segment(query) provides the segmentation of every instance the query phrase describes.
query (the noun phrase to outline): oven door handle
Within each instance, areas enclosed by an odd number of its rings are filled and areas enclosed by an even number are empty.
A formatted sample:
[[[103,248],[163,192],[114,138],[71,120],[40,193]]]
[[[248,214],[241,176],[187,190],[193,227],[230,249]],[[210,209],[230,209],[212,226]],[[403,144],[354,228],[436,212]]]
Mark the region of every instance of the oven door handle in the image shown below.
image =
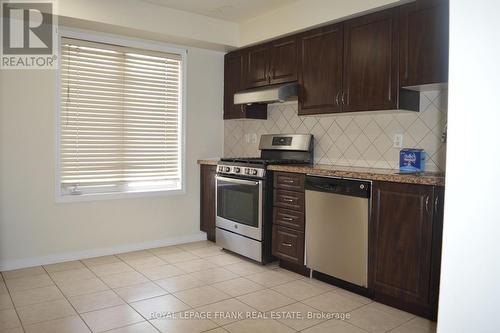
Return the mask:
[[[230,178],[226,177],[216,176],[217,181],[218,180],[222,180],[228,182],[240,184],[249,185],[259,185],[261,181],[255,181],[240,179]]]

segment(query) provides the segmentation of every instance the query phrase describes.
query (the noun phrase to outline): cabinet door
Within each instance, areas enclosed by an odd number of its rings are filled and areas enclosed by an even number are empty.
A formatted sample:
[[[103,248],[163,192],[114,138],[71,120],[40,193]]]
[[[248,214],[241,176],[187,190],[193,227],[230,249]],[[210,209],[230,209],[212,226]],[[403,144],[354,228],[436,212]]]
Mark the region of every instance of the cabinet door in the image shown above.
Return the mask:
[[[295,210],[300,212],[304,212],[305,202],[305,196],[304,192],[298,192],[279,189],[274,189],[274,206],[279,207]]]
[[[225,58],[224,79],[224,119],[238,119],[242,118],[261,119],[267,119],[267,104],[237,105],[234,104],[234,94],[239,91],[243,90],[244,63],[247,55],[247,51],[243,50],[242,51],[234,52],[226,54]]]
[[[374,182],[373,191],[370,248],[371,265],[370,274],[370,280],[376,299],[404,309],[424,315],[429,315],[426,311],[430,311],[430,293],[431,259],[433,223],[433,202],[434,198],[432,186],[378,182]]]
[[[216,166],[208,165],[200,165],[201,172],[200,183],[200,230],[206,232],[208,240],[215,241],[215,204],[215,182]]]
[[[298,80],[297,79],[297,48],[296,37],[281,39],[270,44],[270,70],[269,75],[271,84],[284,83]]]
[[[375,13],[344,22],[344,73],[343,94],[342,98],[344,111],[359,111],[397,109],[398,73],[398,64],[399,60],[398,43],[397,8]]]
[[[341,108],[339,98],[342,87],[342,68],[343,46],[343,27],[341,23],[327,27],[313,30],[300,35],[298,43],[299,51],[299,69],[298,73],[299,89],[298,115],[316,114],[340,112]]]
[[[431,275],[430,288],[430,314],[429,318],[433,320],[437,320],[437,310],[439,297],[440,279],[441,264],[442,244],[443,223],[444,213],[444,187],[434,187],[434,211],[433,226],[432,249]]]
[[[293,191],[304,192],[304,188],[305,176],[304,174],[293,173],[283,172],[274,172],[274,188],[288,190]]]
[[[305,231],[304,212],[276,207],[274,207],[273,212],[273,224],[280,225],[292,229],[303,232]]]
[[[244,54],[240,52],[235,52],[226,54],[224,68],[224,119],[229,119],[244,118],[244,109],[239,105],[234,105],[234,94],[242,89],[242,78],[243,70]]]
[[[269,70],[270,48],[268,43],[263,45],[259,45],[249,49],[246,57],[245,72],[245,87],[250,88],[262,86],[269,84]]]
[[[304,264],[304,233],[291,229],[277,225],[273,225],[272,250],[272,254],[277,257],[284,260],[297,264],[302,265]]]
[[[428,84],[444,83],[448,81],[448,66],[449,26],[448,1],[429,0],[427,1],[419,1],[401,7],[400,18],[400,38],[401,43],[400,50],[400,56],[401,86],[416,86]]]

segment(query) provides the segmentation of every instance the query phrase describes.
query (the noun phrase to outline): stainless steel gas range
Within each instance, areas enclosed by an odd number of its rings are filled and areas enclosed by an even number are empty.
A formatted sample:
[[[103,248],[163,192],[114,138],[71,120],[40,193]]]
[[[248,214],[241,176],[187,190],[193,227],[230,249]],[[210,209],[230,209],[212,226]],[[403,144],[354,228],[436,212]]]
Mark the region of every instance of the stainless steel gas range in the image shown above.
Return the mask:
[[[278,135],[261,135],[259,147],[262,156],[253,158],[227,158],[221,159],[217,166],[216,185],[216,242],[219,246],[257,261],[264,264],[272,260],[271,249],[272,227],[272,194],[273,174],[266,167],[271,164],[308,164],[313,162],[313,139],[312,135],[292,134],[280,134]]]

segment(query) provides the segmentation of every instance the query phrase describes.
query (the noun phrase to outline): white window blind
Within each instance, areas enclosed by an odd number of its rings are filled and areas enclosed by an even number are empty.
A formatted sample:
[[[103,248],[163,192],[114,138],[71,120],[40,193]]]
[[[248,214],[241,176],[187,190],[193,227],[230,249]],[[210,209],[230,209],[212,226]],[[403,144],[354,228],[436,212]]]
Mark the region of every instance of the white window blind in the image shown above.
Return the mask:
[[[181,55],[162,53],[72,39],[63,38],[61,44],[60,91],[61,100],[59,149],[61,195],[100,193],[135,192],[180,189],[181,185],[181,118],[182,114],[181,81]]]

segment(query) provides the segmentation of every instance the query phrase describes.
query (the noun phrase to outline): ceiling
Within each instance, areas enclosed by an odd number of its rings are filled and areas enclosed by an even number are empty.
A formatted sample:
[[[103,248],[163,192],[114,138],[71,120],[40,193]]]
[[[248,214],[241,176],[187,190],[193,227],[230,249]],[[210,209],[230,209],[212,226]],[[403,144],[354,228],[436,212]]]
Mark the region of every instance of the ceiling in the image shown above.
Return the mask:
[[[140,1],[154,4],[170,8],[189,12],[211,17],[235,22],[239,23],[260,15],[266,12],[271,11],[288,4],[298,1],[299,0],[140,0]]]

